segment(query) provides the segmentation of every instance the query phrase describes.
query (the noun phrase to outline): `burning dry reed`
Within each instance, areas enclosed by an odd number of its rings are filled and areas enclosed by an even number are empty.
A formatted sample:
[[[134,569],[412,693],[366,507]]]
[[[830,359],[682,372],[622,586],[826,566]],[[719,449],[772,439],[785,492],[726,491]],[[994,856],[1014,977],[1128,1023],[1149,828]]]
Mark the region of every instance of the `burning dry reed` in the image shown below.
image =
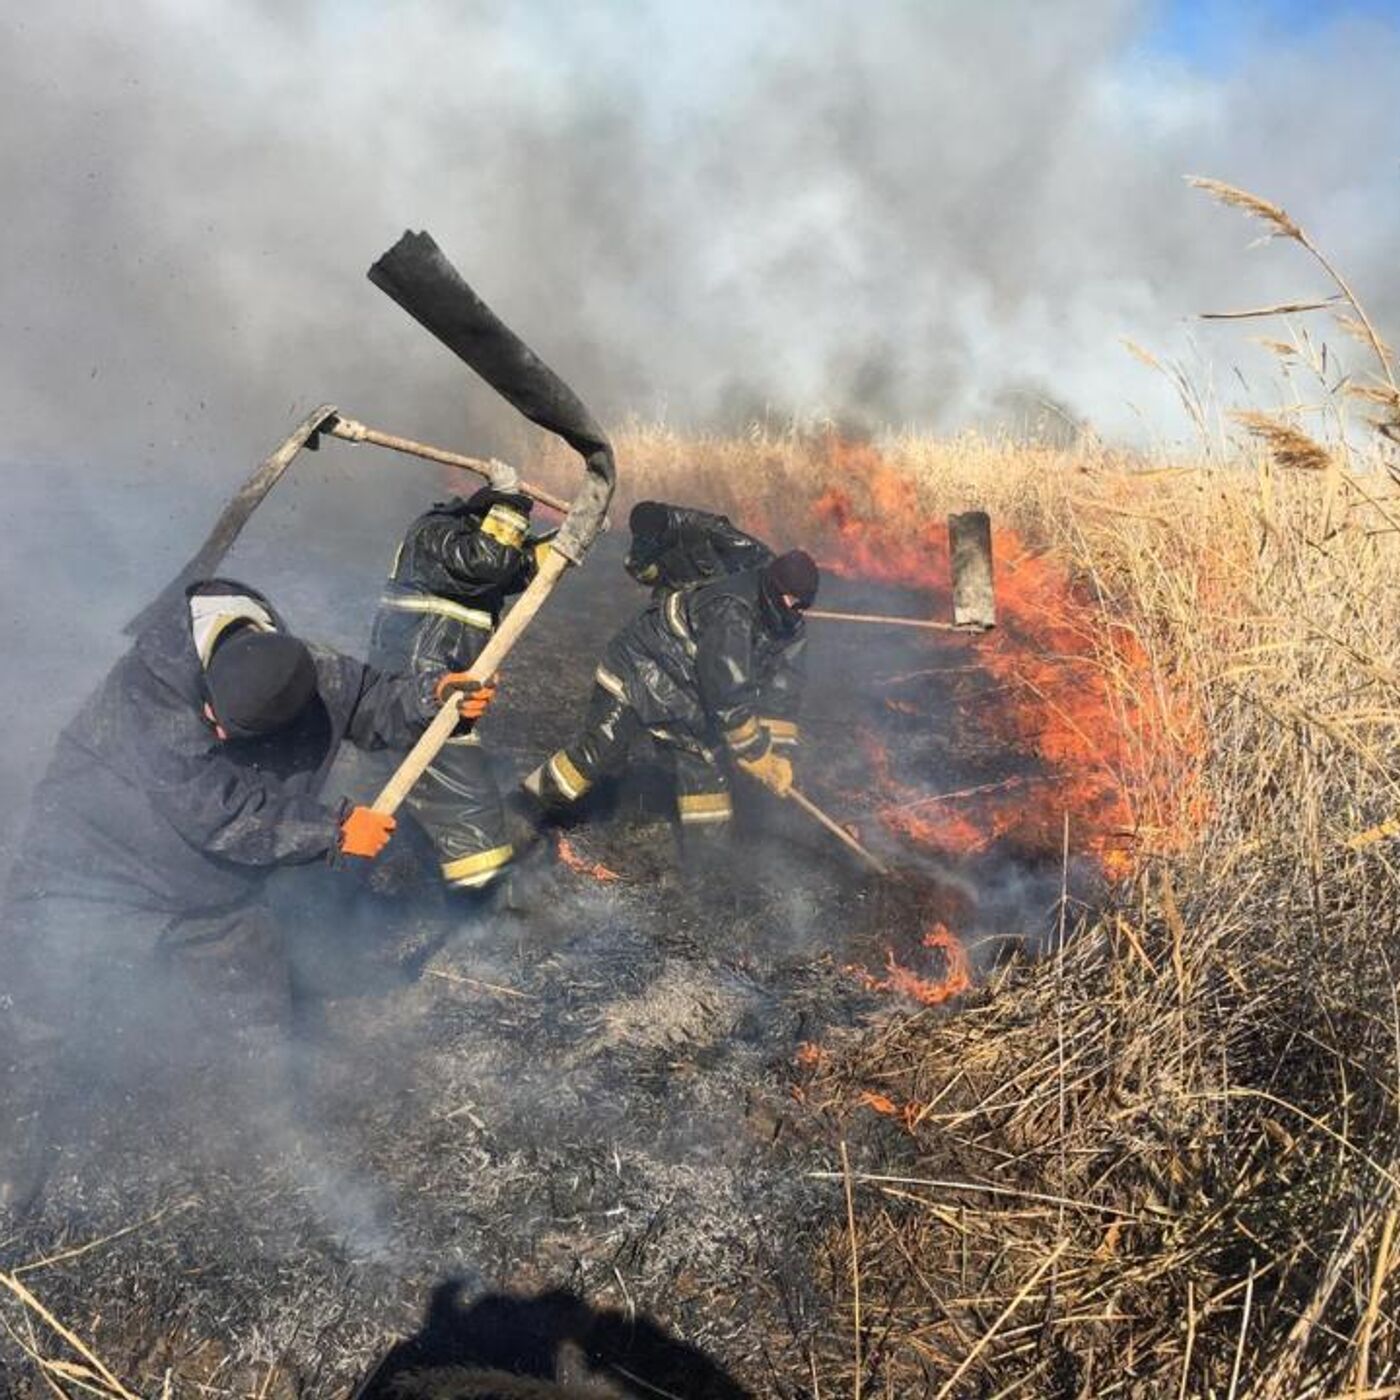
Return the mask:
[[[830,429],[703,441],[641,426],[620,435],[634,495],[688,493],[784,540],[806,538],[814,492],[840,487],[905,521],[979,504],[1057,559],[1072,577],[1119,738],[1120,779],[1133,796],[1135,860],[1092,911],[1065,901],[1060,936],[1047,959],[1010,961],[950,1013],[928,1009],[805,1055],[804,1101],[832,1120],[832,1226],[822,1250],[828,1284],[849,1324],[820,1336],[792,1374],[790,1394],[852,1394],[852,1319],[858,1295],[860,1385],[864,1393],[909,1396],[1400,1396],[1400,846],[1400,507],[1387,444],[1322,443],[1280,414],[1241,414],[1233,459],[1131,461],[1089,440],[1068,451],[968,437],[944,442],[909,436],[852,445]],[[1040,814],[1082,850],[1076,812]],[[845,1171],[834,1145],[851,1143]]]
[[[1157,713],[1150,741],[1195,756],[1202,790],[1152,792],[1135,871],[1104,910],[1066,913],[1066,936],[1041,963],[1007,965],[953,1017],[926,1011],[844,1048],[811,1087],[832,1114],[852,1116],[873,1088],[898,1110],[855,1176],[867,1386],[905,1395],[1400,1396],[1400,870],[1393,841],[1400,801],[1400,537],[1393,454],[1385,442],[1320,444],[1275,416],[1249,415],[1242,424],[1263,448],[1229,466],[1124,471],[1092,452],[1056,465],[1008,455],[996,483],[1070,562],[1106,630],[1129,628],[1151,666],[1112,679],[1156,691],[1127,697],[1125,713]],[[841,1293],[846,1242],[833,1226],[829,1275]],[[832,1388],[849,1361],[834,1339],[821,1352]],[[1371,401],[1387,402],[1393,367],[1385,363]],[[1144,760],[1129,782],[1165,771]]]
[[[688,481],[707,502],[799,538],[814,480],[849,486],[865,452],[905,483],[888,510],[933,513],[979,504],[1054,552],[1073,573],[1125,733],[1123,781],[1135,794],[1137,861],[1100,908],[1064,907],[1059,940],[1046,959],[1005,964],[952,1015],[927,1009],[811,1057],[805,1100],[828,1114],[852,1161],[832,1168],[832,1228],[823,1248],[832,1295],[859,1330],[831,1328],[793,1371],[792,1393],[961,1396],[1400,1397],[1400,729],[1400,498],[1395,489],[1395,365],[1353,293],[1292,219],[1267,202],[1207,181],[1206,189],[1315,253],[1340,294],[1283,309],[1330,310],[1373,363],[1329,392],[1327,347],[1305,332],[1277,345],[1314,380],[1317,402],[1240,415],[1232,455],[1166,463],[1123,460],[1089,440],[1069,452],[968,438],[943,443],[898,436],[834,453],[831,433],[757,433],[748,441],[696,441],[641,427],[621,437],[636,495]],[[1355,400],[1383,412],[1355,431],[1346,409]]]
[[[871,1086],[899,1106],[904,1127],[859,1175],[864,1309],[873,1336],[867,1367],[892,1378],[896,1393],[932,1393],[961,1366],[966,1393],[1046,1395],[1400,1395],[1396,1225],[1400,1210],[1400,1023],[1396,997],[1400,886],[1393,844],[1353,840],[1400,809],[1396,735],[1400,722],[1400,643],[1393,626],[1400,544],[1374,477],[1333,504],[1322,481],[1262,460],[1254,470],[1096,480],[1047,524],[1114,618],[1136,628],[1162,684],[1198,697],[1200,757],[1205,802],[1175,830],[1144,831],[1138,868],[1107,909],[1082,918],[1047,962],[1006,967],[952,1018],[923,1013],[845,1051],[822,1084],[831,1111],[848,1113]],[[1098,491],[1115,510],[1092,509]]]

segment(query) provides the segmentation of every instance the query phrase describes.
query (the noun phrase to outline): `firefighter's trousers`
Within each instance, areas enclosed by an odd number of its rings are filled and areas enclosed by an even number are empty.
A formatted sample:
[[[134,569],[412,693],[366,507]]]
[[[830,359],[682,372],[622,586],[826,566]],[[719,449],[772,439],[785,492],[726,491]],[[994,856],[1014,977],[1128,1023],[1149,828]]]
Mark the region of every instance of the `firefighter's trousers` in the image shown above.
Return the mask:
[[[579,801],[600,781],[616,776],[625,766],[633,743],[644,727],[626,701],[600,686],[594,686],[582,731],[572,742],[552,755],[526,782],[526,786],[551,810],[564,811]],[[729,775],[713,753],[659,728],[647,730],[674,761],[677,814],[683,829],[724,828],[732,816]]]
[[[505,817],[497,785],[486,755],[475,735],[467,732],[451,737],[408,796],[407,804],[434,844],[444,881],[453,888],[474,889],[486,885],[504,869],[515,853],[506,835]]]

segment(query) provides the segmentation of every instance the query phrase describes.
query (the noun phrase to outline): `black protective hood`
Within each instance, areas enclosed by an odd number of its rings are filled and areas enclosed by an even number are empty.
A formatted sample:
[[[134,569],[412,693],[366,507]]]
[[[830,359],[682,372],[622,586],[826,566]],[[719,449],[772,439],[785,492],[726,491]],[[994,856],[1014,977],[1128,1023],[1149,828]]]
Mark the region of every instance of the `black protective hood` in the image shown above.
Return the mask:
[[[281,731],[302,715],[316,696],[316,670],[305,642],[286,633],[245,627],[219,640],[205,669],[206,688],[216,720],[232,738],[258,738]]]
[[[758,598],[765,625],[778,635],[790,634],[801,624],[803,611],[816,600],[820,577],[816,564],[804,550],[793,550],[772,560],[759,571]],[[797,603],[790,607],[783,600],[786,595],[796,596]]]
[[[133,650],[152,674],[196,709],[201,709],[207,698],[203,665],[197,652],[191,627],[190,599],[198,594],[225,593],[246,596],[266,610],[278,631],[285,630],[285,621],[265,596],[248,585],[226,577],[197,581],[159,600],[155,610],[134,641]]]

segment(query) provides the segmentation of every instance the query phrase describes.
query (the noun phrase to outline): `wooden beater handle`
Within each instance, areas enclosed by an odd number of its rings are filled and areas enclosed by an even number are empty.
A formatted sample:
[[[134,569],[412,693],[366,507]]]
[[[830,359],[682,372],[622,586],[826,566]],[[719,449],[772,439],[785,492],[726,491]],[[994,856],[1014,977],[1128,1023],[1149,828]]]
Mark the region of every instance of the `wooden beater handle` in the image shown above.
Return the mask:
[[[532,620],[571,562],[558,551],[552,548],[546,554],[535,576],[495,632],[467,674],[471,680],[485,681],[495,674],[501,663]],[[458,724],[460,692],[454,691],[372,804],[372,811],[391,815],[403,802],[412,788],[433,761]]]
[[[853,613],[816,609],[806,609],[803,614],[804,618],[879,625],[891,625],[960,633],[979,632],[980,628],[939,621],[880,614]]]
[[[790,788],[785,796],[821,825],[881,875],[889,875],[889,868],[825,812],[796,788]]]

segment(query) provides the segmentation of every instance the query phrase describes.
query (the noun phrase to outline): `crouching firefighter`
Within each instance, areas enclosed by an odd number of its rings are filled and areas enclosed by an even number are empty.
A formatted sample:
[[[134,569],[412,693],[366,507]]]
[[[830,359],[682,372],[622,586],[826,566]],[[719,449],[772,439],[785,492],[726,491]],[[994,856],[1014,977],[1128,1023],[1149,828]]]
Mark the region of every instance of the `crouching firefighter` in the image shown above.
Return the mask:
[[[625,765],[634,739],[644,731],[674,757],[677,811],[685,844],[723,833],[732,817],[731,772],[736,768],[782,797],[792,787],[793,771],[787,752],[799,737],[795,718],[801,697],[805,635],[803,612],[815,599],[820,575],[811,557],[799,550],[691,587],[658,587],[649,607],[609,643],[599,667],[582,732],[526,778],[524,787],[549,814],[566,812],[604,778],[614,776]]]
[[[291,1025],[293,971],[283,925],[264,896],[269,878],[278,870],[379,855],[396,822],[368,808],[328,805],[319,794],[343,740],[366,750],[410,745],[435,713],[433,688],[420,678],[383,675],[363,663],[296,638],[267,597],[243,584],[216,578],[173,591],[58,739],[50,765],[36,789],[0,925],[0,1067],[0,1121],[24,1125],[8,1136],[12,1148],[28,1142],[42,1158],[45,1083],[78,1084],[96,1105],[121,1103],[122,1085],[163,1055],[168,1063],[183,1035],[232,1037],[226,1055],[254,1055],[270,1041],[266,1027]],[[41,1096],[26,1115],[11,1097],[27,1083]],[[0,1160],[0,1199],[15,1188]]]
[[[481,653],[498,623],[506,600],[529,585],[550,536],[528,534],[531,498],[519,492],[515,468],[493,461],[489,485],[468,497],[436,504],[409,526],[396,555],[373,627],[370,660],[376,667],[428,677],[467,671]],[[495,693],[489,684],[477,690],[463,703],[463,722],[409,794],[406,803],[434,845],[447,886],[467,890],[481,889],[502,873],[514,855],[497,786],[474,727]]]

